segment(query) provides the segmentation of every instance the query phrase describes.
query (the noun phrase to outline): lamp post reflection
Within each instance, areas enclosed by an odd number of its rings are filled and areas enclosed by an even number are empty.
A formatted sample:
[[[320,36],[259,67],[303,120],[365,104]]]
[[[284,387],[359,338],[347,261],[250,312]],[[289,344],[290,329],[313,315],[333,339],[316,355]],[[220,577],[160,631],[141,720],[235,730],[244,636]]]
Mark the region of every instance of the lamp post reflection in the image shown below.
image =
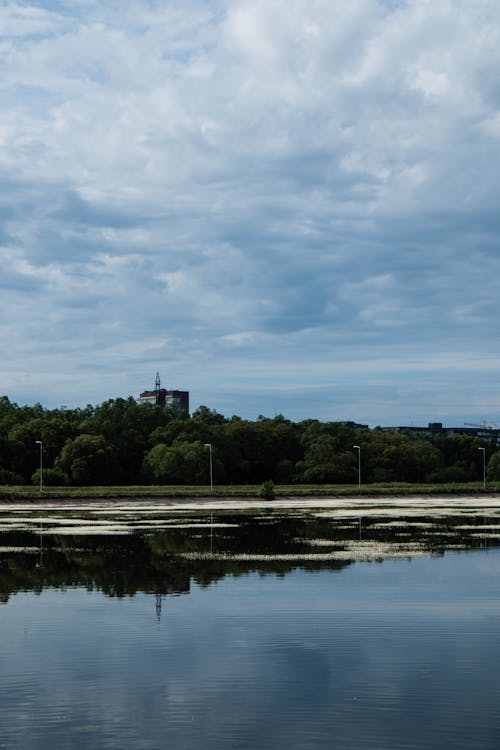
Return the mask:
[[[43,520],[44,519],[40,518],[39,535],[39,560],[36,564],[37,569],[38,568],[42,568],[43,566]]]

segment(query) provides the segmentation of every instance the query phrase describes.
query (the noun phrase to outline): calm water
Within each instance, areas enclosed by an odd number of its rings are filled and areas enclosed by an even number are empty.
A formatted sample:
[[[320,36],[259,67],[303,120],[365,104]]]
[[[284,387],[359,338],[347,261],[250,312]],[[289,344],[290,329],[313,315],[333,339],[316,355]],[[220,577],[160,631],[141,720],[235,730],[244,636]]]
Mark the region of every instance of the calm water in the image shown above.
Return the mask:
[[[119,535],[108,527],[101,536],[75,532],[85,519],[71,519],[76,528],[44,518],[6,519],[0,537],[0,584],[4,602],[0,607],[0,749],[93,748],[266,749],[351,748],[355,749],[498,748],[500,729],[500,549],[497,545],[500,519],[415,519],[401,523],[306,517],[267,517],[226,516],[207,526],[207,519],[180,518],[178,526],[154,527],[154,519],[129,518],[134,533]],[[332,554],[344,550],[356,553],[356,543],[366,558],[352,562]],[[404,541],[412,552],[391,560],[390,544],[399,555]]]

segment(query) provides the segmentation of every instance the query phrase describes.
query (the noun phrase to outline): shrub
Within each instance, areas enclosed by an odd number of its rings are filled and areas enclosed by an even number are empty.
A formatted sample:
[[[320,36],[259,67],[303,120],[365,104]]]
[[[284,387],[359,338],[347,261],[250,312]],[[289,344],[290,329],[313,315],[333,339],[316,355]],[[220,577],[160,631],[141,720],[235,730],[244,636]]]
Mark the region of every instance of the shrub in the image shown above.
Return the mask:
[[[264,482],[261,486],[259,490],[259,497],[264,499],[271,500],[275,498],[274,484],[272,480],[269,480]]]
[[[64,472],[56,468],[43,468],[43,486],[68,486],[68,477]],[[40,469],[38,469],[32,474],[31,481],[33,485],[38,486],[40,482]]]
[[[6,469],[0,468],[0,485],[24,485],[25,481],[22,476]]]

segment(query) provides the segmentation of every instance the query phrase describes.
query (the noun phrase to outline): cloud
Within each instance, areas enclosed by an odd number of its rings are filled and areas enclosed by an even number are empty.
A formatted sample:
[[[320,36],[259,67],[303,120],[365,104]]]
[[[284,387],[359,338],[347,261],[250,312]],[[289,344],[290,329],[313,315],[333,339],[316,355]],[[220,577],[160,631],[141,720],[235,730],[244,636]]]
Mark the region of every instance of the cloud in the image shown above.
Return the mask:
[[[189,2],[176,3],[10,2],[3,10],[0,25],[0,155],[2,290],[0,345],[12,355],[0,367],[0,381],[13,399],[73,404],[140,392],[160,369],[164,380],[192,391],[192,401],[254,417],[269,402],[292,418],[336,416],[404,422],[413,399],[419,401],[423,422],[434,417],[443,390],[419,392],[422,374],[434,369],[435,381],[445,384],[453,371],[453,401],[444,419],[499,418],[494,376],[487,364],[498,340],[498,183],[496,159],[500,112],[499,61],[500,11],[492,0],[465,2],[313,1]],[[370,394],[384,372],[384,388],[378,408],[369,409]],[[467,365],[476,361],[478,397],[472,397]],[[344,376],[363,400],[339,394]]]

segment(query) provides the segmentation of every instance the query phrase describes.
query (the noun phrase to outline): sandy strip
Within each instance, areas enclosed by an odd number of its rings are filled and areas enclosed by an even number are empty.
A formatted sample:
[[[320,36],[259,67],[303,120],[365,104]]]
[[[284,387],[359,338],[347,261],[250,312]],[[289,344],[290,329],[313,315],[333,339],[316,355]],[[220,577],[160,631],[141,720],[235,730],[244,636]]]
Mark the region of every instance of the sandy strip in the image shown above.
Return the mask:
[[[259,499],[237,498],[219,499],[210,497],[189,499],[183,498],[148,498],[131,500],[113,499],[86,500],[82,501],[45,499],[40,502],[0,503],[0,513],[3,509],[10,514],[18,512],[56,511],[61,512],[87,512],[119,515],[124,513],[143,514],[202,511],[238,511],[243,512],[267,510],[280,510],[319,511],[323,516],[345,517],[355,515],[379,515],[384,516],[407,515],[447,515],[455,513],[490,514],[500,513],[500,495],[484,496],[461,496],[355,497],[285,497],[270,501]]]

